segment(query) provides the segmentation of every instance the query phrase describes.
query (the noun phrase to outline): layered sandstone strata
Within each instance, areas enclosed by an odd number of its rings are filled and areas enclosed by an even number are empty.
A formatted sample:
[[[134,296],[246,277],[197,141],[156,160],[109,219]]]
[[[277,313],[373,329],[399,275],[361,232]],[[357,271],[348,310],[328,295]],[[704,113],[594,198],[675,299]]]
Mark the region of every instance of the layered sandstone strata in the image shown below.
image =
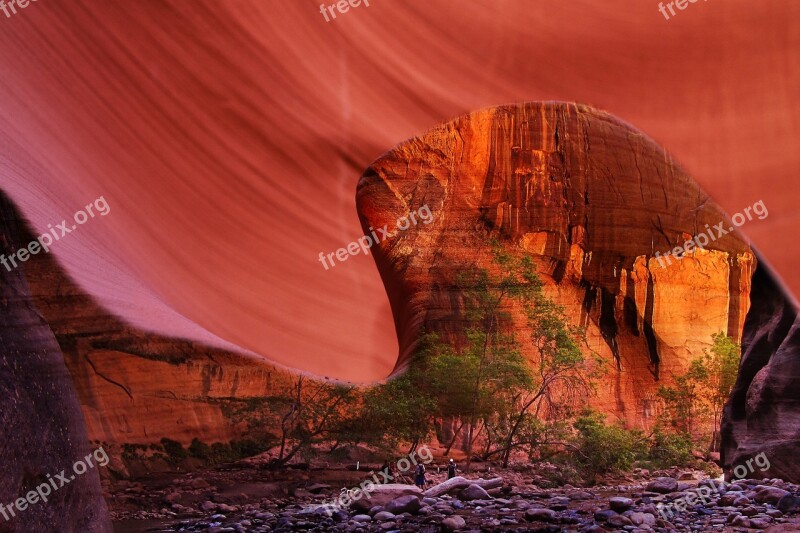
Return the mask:
[[[363,175],[357,190],[357,204],[364,230],[395,225],[397,219],[427,204],[435,217],[431,224],[418,224],[379,244],[374,254],[391,302],[400,344],[399,369],[408,361],[422,330],[433,330],[458,343],[464,317],[463,299],[453,281],[455,272],[471,264],[491,268],[490,238],[498,237],[512,250],[534,256],[551,297],[566,307],[573,321],[587,327],[588,350],[603,357],[606,374],[593,404],[639,427],[653,422],[656,390],[710,346],[712,333],[724,332],[738,339],[749,303],[749,282],[756,260],[744,239],[731,231],[681,259],[659,260],[655,254],[663,254],[720,222],[731,228],[729,219],[659,146],[631,127],[605,113],[584,106],[554,103],[532,103],[488,109],[458,118],[394,148],[372,164]],[[526,327],[520,318],[516,328]]]
[[[292,374],[267,362],[208,347],[188,340],[165,337],[130,326],[108,312],[67,277],[52,255],[39,254],[26,261],[23,269],[30,287],[31,299],[50,327],[59,345],[79,398],[86,424],[89,441],[113,444],[155,444],[165,437],[188,445],[195,438],[210,443],[242,439],[248,428],[236,426],[238,422],[225,414],[226,402],[268,397],[279,393],[292,378]]]

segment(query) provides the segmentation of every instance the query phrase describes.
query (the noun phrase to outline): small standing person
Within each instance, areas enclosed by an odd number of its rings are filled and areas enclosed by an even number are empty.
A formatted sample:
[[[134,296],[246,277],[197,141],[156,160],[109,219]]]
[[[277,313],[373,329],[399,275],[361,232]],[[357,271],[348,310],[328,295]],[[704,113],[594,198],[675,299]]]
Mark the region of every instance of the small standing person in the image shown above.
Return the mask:
[[[425,475],[426,471],[424,466],[421,462],[417,466],[416,470],[415,483],[419,488],[423,489],[426,483],[426,479]]]
[[[447,469],[447,479],[450,479],[455,477],[457,468],[455,463],[452,457],[449,461]]]
[[[394,479],[393,470],[391,462],[389,460],[385,461],[381,469],[381,470],[385,472],[389,480],[393,480]]]

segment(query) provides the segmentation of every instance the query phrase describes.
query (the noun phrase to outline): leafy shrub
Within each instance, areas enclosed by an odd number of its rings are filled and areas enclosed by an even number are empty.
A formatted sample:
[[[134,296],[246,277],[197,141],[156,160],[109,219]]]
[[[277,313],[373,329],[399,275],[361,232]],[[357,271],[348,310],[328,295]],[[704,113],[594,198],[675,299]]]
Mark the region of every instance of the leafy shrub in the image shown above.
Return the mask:
[[[574,426],[578,433],[575,439],[576,452],[575,457],[577,463],[587,475],[588,481],[592,482],[599,475],[611,472],[621,472],[629,470],[636,459],[642,455],[640,451],[644,438],[641,432],[628,430],[618,425],[606,425],[604,416],[598,413],[587,411],[575,421]]]
[[[146,445],[136,444],[130,444],[126,443],[122,445],[122,456],[123,460],[128,461],[132,461],[144,457],[148,448]]]
[[[230,443],[233,454],[239,459],[255,456],[267,450],[269,446],[252,439],[244,439],[242,440],[235,440]]]
[[[211,454],[211,447],[207,444],[203,442],[196,438],[194,438],[190,444],[188,448],[189,453],[192,457],[206,461],[208,460]]]
[[[210,448],[210,452],[208,460],[210,464],[216,464],[236,461],[238,459],[229,445],[221,443],[213,443]]]
[[[252,439],[234,440],[226,444],[222,443],[216,443],[209,445],[196,438],[194,438],[188,448],[188,454],[192,457],[203,460],[207,463],[212,464],[232,462],[245,458],[257,455],[269,449],[270,445],[266,442]]]
[[[662,468],[673,466],[688,466],[693,465],[695,461],[692,454],[693,444],[691,437],[687,434],[666,432],[660,427],[656,427],[653,436],[649,457],[657,467]]]
[[[166,438],[162,438],[161,441],[163,448],[167,455],[169,462],[173,463],[177,463],[188,457],[187,452],[179,442]]]
[[[558,488],[568,484],[577,486],[582,484],[583,478],[580,472],[576,469],[574,465],[567,461],[562,462],[560,460],[557,464],[558,468],[538,473],[544,479],[540,484],[542,488]]]

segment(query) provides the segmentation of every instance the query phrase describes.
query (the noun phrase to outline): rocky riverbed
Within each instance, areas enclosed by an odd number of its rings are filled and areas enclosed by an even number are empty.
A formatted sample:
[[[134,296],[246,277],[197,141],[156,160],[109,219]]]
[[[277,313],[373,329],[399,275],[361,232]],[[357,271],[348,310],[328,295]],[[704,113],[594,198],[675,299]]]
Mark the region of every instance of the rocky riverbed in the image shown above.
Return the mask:
[[[369,499],[362,498],[345,508],[335,509],[323,506],[339,497],[341,487],[356,488],[359,480],[367,477],[363,471],[292,471],[285,474],[289,479],[275,480],[276,475],[244,470],[220,470],[191,474],[174,479],[143,482],[122,482],[120,498],[112,498],[112,509],[122,531],[198,531],[209,532],[350,531],[363,532],[400,531],[553,531],[582,532],[621,531],[639,532],[702,531],[800,531],[800,517],[794,515],[800,503],[798,486],[778,480],[737,480],[731,483],[708,479],[700,472],[663,471],[651,473],[641,470],[622,483],[580,488],[570,485],[544,489],[542,477],[508,470],[482,472],[483,477],[502,477],[502,485],[486,490],[473,484],[434,497],[403,484],[378,485]],[[443,481],[443,474],[434,472],[430,478],[433,484]]]

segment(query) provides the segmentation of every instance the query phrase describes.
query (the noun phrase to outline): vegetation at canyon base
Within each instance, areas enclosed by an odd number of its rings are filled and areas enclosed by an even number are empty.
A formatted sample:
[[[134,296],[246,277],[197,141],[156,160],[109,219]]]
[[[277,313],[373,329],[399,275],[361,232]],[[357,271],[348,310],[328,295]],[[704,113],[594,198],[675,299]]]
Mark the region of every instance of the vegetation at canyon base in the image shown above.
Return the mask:
[[[719,429],[722,411],[736,381],[741,354],[741,347],[729,337],[720,332],[712,336],[713,344],[711,350],[705,350],[703,355],[693,361],[685,373],[674,378],[674,385],[660,387],[658,394],[663,401],[665,408],[661,418],[662,425],[706,447],[711,451],[719,451]]]
[[[297,376],[268,398],[219,399],[224,412],[250,439],[212,446],[195,440],[186,451],[175,441],[161,443],[171,463],[190,457],[212,463],[272,449],[274,467],[315,455],[322,447],[333,453],[343,445],[370,444],[390,453],[405,445],[411,451],[435,435],[448,455],[454,446],[467,453],[467,470],[472,459],[493,460],[507,467],[512,457],[526,457],[531,462],[548,461],[560,464],[566,482],[583,481],[591,483],[604,474],[629,471],[634,466],[653,468],[688,465],[696,461],[691,451],[716,444],[720,411],[736,378],[740,347],[723,334],[713,335],[713,347],[690,365],[689,371],[658,391],[664,408],[657,425],[649,434],[607,421],[603,415],[583,409],[604,369],[602,360],[589,350],[583,330],[571,325],[564,309],[548,298],[530,256],[515,257],[496,246],[491,270],[467,265],[455,277],[452,292],[460,296],[462,332],[447,339],[434,332],[425,332],[405,374],[378,386],[363,389]],[[525,324],[514,324],[512,309],[525,318]],[[525,342],[517,336],[520,330],[531,336]]]
[[[475,267],[464,268],[455,278],[453,290],[463,300],[463,334],[446,343],[437,333],[429,332],[424,336],[408,371],[398,379],[368,392],[364,416],[379,436],[396,434],[411,442],[411,447],[435,432],[441,420],[457,420],[457,427],[446,443],[447,454],[463,430],[468,469],[474,452],[484,459],[499,459],[504,466],[508,465],[512,452],[527,447],[532,457],[541,446],[553,446],[547,422],[568,419],[592,391],[592,382],[587,378],[600,362],[586,360],[582,352],[583,331],[570,324],[563,308],[548,299],[530,256],[514,257],[497,246],[494,250],[494,272]],[[514,333],[516,329],[528,332],[536,353],[525,355]],[[510,312],[514,306],[522,310],[526,319],[525,328],[516,328]],[[399,406],[413,406],[413,412],[390,416]]]

